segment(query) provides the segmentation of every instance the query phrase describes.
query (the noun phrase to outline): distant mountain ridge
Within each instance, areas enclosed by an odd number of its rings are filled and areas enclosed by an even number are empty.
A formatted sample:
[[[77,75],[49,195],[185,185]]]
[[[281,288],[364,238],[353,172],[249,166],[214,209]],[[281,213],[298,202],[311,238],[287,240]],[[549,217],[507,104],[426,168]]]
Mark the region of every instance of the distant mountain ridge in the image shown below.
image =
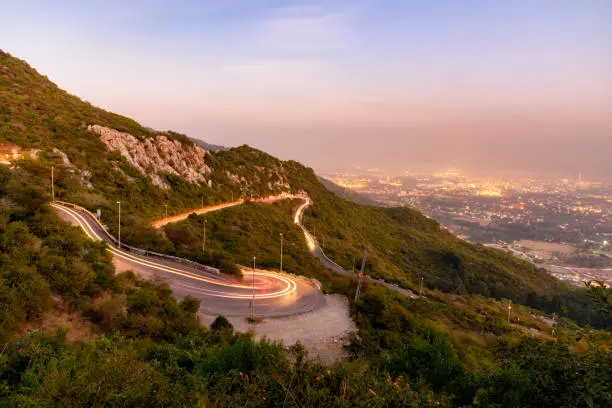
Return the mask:
[[[339,186],[332,181],[328,179],[321,176],[318,176],[319,181],[329,190],[334,193],[340,197],[352,202],[363,205],[376,206],[383,206],[382,204],[370,198],[344,187]]]
[[[228,147],[208,143],[200,139],[194,138],[190,138],[191,141],[197,145],[205,149],[205,150],[214,151],[225,151],[231,149]]]

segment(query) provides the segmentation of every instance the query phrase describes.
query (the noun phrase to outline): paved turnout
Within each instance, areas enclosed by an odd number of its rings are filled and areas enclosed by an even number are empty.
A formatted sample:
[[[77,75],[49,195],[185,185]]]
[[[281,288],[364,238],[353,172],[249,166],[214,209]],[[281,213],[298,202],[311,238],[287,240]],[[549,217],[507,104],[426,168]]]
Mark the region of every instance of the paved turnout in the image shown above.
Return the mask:
[[[147,278],[157,277],[167,279],[175,295],[179,298],[190,296],[197,298],[201,301],[201,312],[208,314],[222,314],[228,316],[247,316],[251,314],[251,303],[255,292],[255,315],[269,317],[285,316],[308,312],[324,306],[324,298],[319,288],[311,280],[290,275],[261,270],[243,269],[243,281],[234,280],[227,277],[211,275],[186,265],[167,259],[160,259],[142,255],[119,248],[110,238],[108,233],[93,215],[87,211],[52,202],[52,207],[66,220],[81,227],[91,239],[105,241],[119,270],[131,270],[140,275]]]

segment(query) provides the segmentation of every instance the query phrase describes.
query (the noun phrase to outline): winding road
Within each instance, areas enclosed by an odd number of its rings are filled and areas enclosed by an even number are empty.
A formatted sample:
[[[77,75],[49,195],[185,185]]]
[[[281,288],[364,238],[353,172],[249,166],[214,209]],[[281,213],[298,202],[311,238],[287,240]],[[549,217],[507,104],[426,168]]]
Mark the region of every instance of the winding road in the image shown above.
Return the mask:
[[[222,314],[226,316],[250,316],[254,293],[255,307],[255,315],[265,317],[278,317],[299,314],[315,310],[325,305],[325,300],[317,284],[310,279],[261,270],[243,269],[244,280],[240,281],[205,271],[192,265],[170,259],[149,256],[143,251],[127,250],[125,245],[120,246],[93,214],[83,208],[67,203],[54,202],[50,205],[57,211],[62,218],[82,228],[90,239],[107,242],[107,249],[112,253],[114,262],[119,270],[131,270],[145,278],[160,277],[167,280],[175,295],[179,298],[191,296],[201,300],[201,312],[208,314]]]
[[[291,194],[285,193],[280,195],[270,196],[252,201],[259,202],[270,203],[281,200],[288,199],[299,199],[303,201],[296,209],[294,215],[294,222],[303,232],[307,246],[312,255],[316,257],[327,268],[340,275],[347,276],[353,276],[354,272],[345,269],[333,261],[326,255],[316,239],[302,224],[302,220],[304,212],[313,202],[306,193]],[[186,219],[192,214],[202,214],[242,204],[246,200],[238,200],[236,201],[205,207],[198,209],[187,211],[164,218],[153,221],[152,224],[156,229],[171,222],[177,222]],[[370,280],[400,294],[413,298],[419,297],[414,292],[383,280],[367,277]]]
[[[178,299],[190,296],[199,299],[201,303],[200,312],[208,314],[221,314],[227,316],[250,316],[254,295],[255,305],[255,315],[265,317],[277,317],[294,315],[313,311],[325,306],[325,299],[317,282],[307,278],[264,270],[242,269],[244,279],[240,281],[218,274],[213,273],[213,269],[195,263],[118,244],[116,238],[111,235],[92,213],[81,207],[72,204],[55,201],[51,205],[61,217],[74,225],[81,227],[90,239],[107,242],[107,250],[111,252],[117,269],[121,271],[130,270],[147,279],[159,278],[167,281]],[[317,241],[303,225],[302,220],[304,212],[313,202],[305,193],[297,194],[285,194],[256,199],[252,201],[269,203],[287,199],[299,199],[303,201],[294,213],[294,223],[302,229],[309,250],[327,268],[338,274],[345,276],[352,276],[353,272],[345,269],[327,257]],[[242,199],[188,211],[153,221],[152,226],[159,228],[169,223],[181,221],[192,214],[203,214],[242,204],[246,201]],[[367,278],[391,290],[412,298],[418,297],[412,292],[380,279]]]
[[[327,268],[340,275],[347,276],[351,276],[355,275],[354,272],[345,269],[330,259],[324,252],[317,241],[303,225],[302,222],[303,215],[306,208],[312,204],[311,199],[307,197],[302,199],[305,201],[296,209],[294,216],[294,223],[302,229],[309,251]],[[378,279],[367,277],[369,279],[378,284],[382,285],[391,290],[411,298],[417,298],[418,296],[413,292],[409,290],[388,282],[382,279]]]

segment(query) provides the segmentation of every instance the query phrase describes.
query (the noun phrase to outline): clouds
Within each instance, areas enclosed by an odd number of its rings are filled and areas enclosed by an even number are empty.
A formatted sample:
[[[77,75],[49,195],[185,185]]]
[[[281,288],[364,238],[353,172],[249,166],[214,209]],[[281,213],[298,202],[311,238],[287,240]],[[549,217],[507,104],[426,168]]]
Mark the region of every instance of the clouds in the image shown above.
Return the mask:
[[[348,12],[327,9],[320,5],[311,5],[307,6],[295,6],[271,9],[268,13],[270,15],[257,22],[256,40],[262,47],[279,50],[301,52],[311,52],[337,50],[345,48],[350,42],[353,29]]]

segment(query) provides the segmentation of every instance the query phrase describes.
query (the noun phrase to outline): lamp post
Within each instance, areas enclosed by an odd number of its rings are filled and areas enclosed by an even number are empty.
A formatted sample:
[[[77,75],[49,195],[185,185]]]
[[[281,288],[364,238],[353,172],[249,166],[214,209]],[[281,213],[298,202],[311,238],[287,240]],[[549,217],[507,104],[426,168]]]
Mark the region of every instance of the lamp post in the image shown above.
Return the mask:
[[[118,209],[118,247],[120,250],[121,246],[121,202],[119,201],[117,201]]]
[[[253,259],[253,263],[252,280],[252,290],[253,292],[251,305],[252,310],[251,319],[253,323],[254,321],[255,301],[255,272],[256,258],[254,255]]]
[[[282,274],[283,268],[283,233],[280,233],[280,271]]]
[[[51,169],[51,183],[52,197],[52,201],[55,201],[54,188],[54,166],[52,166]]]

